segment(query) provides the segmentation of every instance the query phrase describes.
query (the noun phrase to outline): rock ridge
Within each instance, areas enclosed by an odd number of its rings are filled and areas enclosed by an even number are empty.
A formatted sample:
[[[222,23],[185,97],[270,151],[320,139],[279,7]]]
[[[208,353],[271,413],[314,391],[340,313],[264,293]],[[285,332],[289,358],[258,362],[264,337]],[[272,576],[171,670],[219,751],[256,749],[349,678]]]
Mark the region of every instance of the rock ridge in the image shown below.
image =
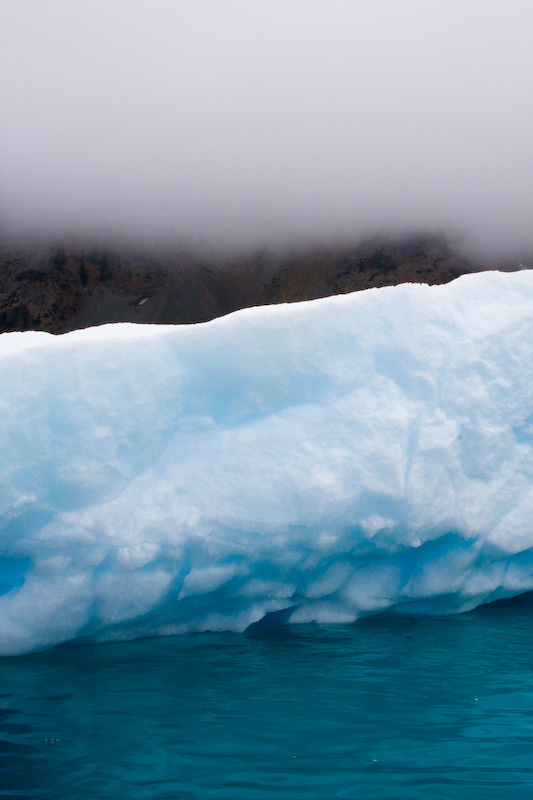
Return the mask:
[[[485,268],[470,259],[453,252],[442,237],[418,235],[394,240],[376,237],[351,245],[313,247],[282,253],[263,251],[226,258],[200,256],[175,249],[144,250],[124,247],[84,247],[77,245],[20,246],[4,243],[0,248],[0,332],[40,330],[57,334],[80,328],[112,322],[179,324],[203,322],[245,307],[306,300],[406,282],[446,283],[463,274]],[[521,264],[504,267],[511,269],[525,266]]]

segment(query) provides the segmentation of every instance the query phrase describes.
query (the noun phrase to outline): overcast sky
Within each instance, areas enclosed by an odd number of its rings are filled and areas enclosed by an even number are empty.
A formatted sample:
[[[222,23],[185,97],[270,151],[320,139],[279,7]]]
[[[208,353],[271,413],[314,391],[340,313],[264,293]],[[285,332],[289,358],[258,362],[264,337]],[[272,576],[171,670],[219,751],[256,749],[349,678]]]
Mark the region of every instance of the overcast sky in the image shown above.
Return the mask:
[[[388,228],[437,229],[461,236],[469,244],[492,252],[533,248],[533,0],[0,0],[0,210],[3,230],[138,235],[155,238],[257,246],[290,242],[350,239]]]

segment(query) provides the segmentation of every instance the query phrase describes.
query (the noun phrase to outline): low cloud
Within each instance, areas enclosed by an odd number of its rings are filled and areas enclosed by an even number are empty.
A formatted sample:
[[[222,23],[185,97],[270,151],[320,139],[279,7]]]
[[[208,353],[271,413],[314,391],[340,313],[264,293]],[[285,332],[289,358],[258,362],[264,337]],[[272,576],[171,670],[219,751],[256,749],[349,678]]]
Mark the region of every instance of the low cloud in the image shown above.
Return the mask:
[[[531,43],[533,4],[527,0],[132,0],[3,0],[0,12],[2,139],[0,146],[0,209],[3,233],[126,237],[218,247],[272,246],[353,239],[379,231],[435,230],[459,238],[465,246],[487,255],[533,252],[533,51]]]

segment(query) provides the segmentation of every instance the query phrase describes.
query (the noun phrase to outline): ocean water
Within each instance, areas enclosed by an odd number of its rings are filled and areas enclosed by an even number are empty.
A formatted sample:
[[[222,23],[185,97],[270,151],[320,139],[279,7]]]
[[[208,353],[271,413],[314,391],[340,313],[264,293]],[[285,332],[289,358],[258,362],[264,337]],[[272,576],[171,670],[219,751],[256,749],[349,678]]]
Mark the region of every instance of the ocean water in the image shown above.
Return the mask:
[[[386,800],[393,798],[496,798],[533,798],[533,598],[528,596],[487,606],[467,614],[440,618],[374,617],[346,626],[285,626],[253,629],[244,634],[208,633],[95,646],[63,647],[40,654],[0,660],[0,797],[57,800],[243,798],[247,800],[350,798]]]

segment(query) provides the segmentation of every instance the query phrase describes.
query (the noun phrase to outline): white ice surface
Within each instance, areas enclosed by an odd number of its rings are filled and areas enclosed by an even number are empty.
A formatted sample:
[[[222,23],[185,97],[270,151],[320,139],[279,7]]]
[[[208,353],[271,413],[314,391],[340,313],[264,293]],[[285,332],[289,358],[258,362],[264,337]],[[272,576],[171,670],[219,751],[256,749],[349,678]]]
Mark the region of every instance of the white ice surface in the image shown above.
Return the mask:
[[[199,630],[242,630],[259,620],[340,622],[388,609],[417,613],[449,613],[533,589],[533,273],[469,275],[445,286],[404,285],[305,303],[246,310],[206,324],[186,327],[111,325],[55,337],[41,333],[3,334],[0,344],[0,654],[20,654],[80,637],[95,641]]]

